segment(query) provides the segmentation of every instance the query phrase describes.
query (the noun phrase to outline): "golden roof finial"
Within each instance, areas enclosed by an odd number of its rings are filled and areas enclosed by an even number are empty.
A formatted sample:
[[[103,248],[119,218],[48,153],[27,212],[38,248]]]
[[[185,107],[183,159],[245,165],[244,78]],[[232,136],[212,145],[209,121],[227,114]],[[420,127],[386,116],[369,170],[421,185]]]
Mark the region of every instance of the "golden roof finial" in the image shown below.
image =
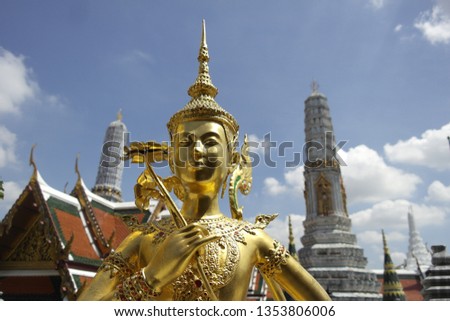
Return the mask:
[[[37,166],[34,160],[34,150],[36,146],[36,144],[33,144],[31,148],[29,160],[29,165],[33,167],[33,176],[36,176],[37,174]]]
[[[75,166],[75,173],[76,173],[78,178],[77,183],[81,182],[81,176],[78,165],[79,159],[79,155],[80,157],[79,152],[76,157]]]
[[[120,108],[117,114],[117,120],[122,121],[123,116],[122,113],[122,108]]]
[[[213,85],[210,77],[208,64],[209,60],[209,55],[206,40],[206,29],[205,22],[203,19],[202,30],[202,36],[198,58],[199,66],[198,75],[193,85],[190,86],[188,93],[191,99],[184,107],[172,116],[167,125],[170,133],[172,134],[176,131],[178,124],[185,121],[200,120],[210,120],[219,122],[225,124],[230,133],[229,138],[231,138],[238,134],[239,125],[233,116],[220,106],[214,99],[219,90]]]

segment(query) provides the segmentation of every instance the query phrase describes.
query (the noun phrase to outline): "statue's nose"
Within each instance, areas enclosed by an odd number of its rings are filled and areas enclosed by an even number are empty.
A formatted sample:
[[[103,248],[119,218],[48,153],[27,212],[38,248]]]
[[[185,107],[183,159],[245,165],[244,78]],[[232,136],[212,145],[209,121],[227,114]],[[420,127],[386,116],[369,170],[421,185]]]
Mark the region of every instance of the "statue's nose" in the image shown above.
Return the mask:
[[[195,161],[198,161],[202,159],[204,155],[204,148],[203,144],[199,141],[198,140],[195,144],[193,153],[193,157]]]

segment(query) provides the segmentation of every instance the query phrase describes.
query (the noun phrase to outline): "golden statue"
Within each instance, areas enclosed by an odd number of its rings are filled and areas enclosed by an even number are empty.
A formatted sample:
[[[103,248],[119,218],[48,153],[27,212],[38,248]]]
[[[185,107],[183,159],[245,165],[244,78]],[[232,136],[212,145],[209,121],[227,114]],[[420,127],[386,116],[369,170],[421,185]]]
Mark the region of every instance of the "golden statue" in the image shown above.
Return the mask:
[[[198,77],[188,92],[192,98],[186,106],[172,116],[168,124],[171,141],[170,146],[150,142],[144,143],[132,143],[125,153],[134,162],[146,164],[146,168],[139,178],[135,187],[136,205],[142,209],[147,209],[150,198],[163,199],[172,216],[144,224],[132,224],[132,232],[113,253],[106,258],[89,287],[82,291],[79,300],[245,300],[254,267],[258,268],[268,284],[275,298],[283,300],[283,289],[296,300],[329,300],[329,296],[320,285],[286,250],[280,243],[273,239],[263,230],[275,216],[259,215],[254,224],[244,221],[237,200],[237,191],[247,194],[251,188],[251,166],[246,138],[239,154],[236,150],[239,126],[234,117],[216,103],[215,98],[218,91],[211,81],[208,64],[209,56],[206,41],[204,21],[202,39],[198,60],[200,64]],[[150,163],[167,159],[175,176],[164,179],[155,174]],[[219,208],[219,200],[226,188],[229,176],[229,186],[231,217],[224,215]],[[170,196],[170,190],[183,202],[180,211]]]

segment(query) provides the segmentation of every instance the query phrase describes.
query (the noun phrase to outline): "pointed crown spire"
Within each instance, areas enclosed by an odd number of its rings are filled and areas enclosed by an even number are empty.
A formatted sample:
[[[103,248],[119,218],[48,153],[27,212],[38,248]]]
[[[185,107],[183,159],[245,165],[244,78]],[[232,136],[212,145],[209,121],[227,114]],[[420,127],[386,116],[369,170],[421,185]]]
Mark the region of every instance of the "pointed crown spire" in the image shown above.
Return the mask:
[[[239,125],[233,116],[220,106],[215,100],[218,90],[213,84],[209,72],[209,54],[206,39],[206,31],[205,20],[202,21],[202,36],[198,58],[199,66],[197,78],[187,91],[191,99],[184,107],[172,116],[167,125],[170,133],[173,134],[181,122],[198,120],[213,120],[223,124],[227,132],[227,136],[231,138],[236,136],[239,129]]]
[[[198,59],[199,65],[198,75],[196,80],[193,85],[189,88],[188,93],[192,98],[196,98],[202,95],[206,95],[210,96],[214,98],[218,94],[218,89],[213,85],[209,71],[209,67],[208,63],[210,58],[209,57],[208,47],[206,41],[206,32],[205,19],[202,22],[202,36],[201,43],[199,51]]]

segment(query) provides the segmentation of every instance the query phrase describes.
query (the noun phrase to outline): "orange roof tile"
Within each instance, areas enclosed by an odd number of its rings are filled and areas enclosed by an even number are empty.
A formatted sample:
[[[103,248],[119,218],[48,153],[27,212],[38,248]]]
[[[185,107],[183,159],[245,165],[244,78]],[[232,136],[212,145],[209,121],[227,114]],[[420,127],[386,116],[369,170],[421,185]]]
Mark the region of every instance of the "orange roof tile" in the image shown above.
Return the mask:
[[[71,253],[78,256],[93,259],[99,259],[99,257],[94,250],[87,236],[80,217],[78,217],[55,208],[54,210],[66,242],[74,235],[74,239],[71,248]]]
[[[113,232],[114,234],[115,232],[112,244],[112,246],[115,250],[123,240],[131,232],[121,218],[116,215],[108,213],[98,208],[93,207],[93,211],[96,219],[106,239],[109,239]]]
[[[421,293],[422,287],[420,280],[414,279],[401,279],[400,281],[403,287],[403,288],[406,298],[407,301],[423,301],[424,299]]]

